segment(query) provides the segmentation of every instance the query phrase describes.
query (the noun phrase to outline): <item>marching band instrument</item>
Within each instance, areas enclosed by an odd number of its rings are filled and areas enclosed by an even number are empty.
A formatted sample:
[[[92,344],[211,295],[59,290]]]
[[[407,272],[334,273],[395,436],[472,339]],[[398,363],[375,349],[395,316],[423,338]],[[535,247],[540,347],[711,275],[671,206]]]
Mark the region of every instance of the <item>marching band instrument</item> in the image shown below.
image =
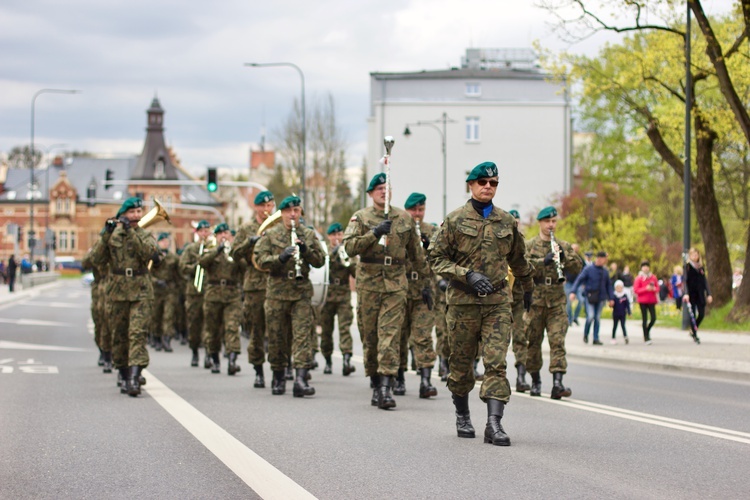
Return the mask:
[[[351,262],[350,258],[346,252],[343,244],[340,244],[338,250],[338,257],[340,262],[343,266],[347,268],[350,267]]]
[[[386,153],[383,158],[386,167],[385,172],[386,176],[385,189],[385,204],[384,211],[386,220],[388,219],[390,208],[390,170],[391,162],[390,160],[392,148],[395,142],[393,136],[386,136],[384,139],[384,145],[386,149]],[[388,242],[387,236],[383,235],[379,241],[379,245],[387,246]]]
[[[291,219],[291,242],[292,246],[296,247],[296,251],[294,255],[295,265],[295,280],[300,280],[304,279],[301,270],[301,258],[299,246],[297,243],[297,239],[296,226],[294,219]]]
[[[557,273],[557,282],[562,284],[565,280],[565,278],[561,261],[560,256],[561,249],[554,236],[554,231],[550,230],[550,238],[551,250]]]
[[[171,225],[172,223],[169,215],[158,200],[159,199],[154,198],[154,207],[141,218],[137,225],[142,228],[145,229],[152,225],[162,221],[166,221]]]
[[[202,268],[200,264],[196,265],[194,281],[194,287],[200,292],[202,288],[202,284],[204,272],[203,268]],[[204,242],[202,241],[200,245],[198,254],[200,258],[203,253],[204,249]]]
[[[316,232],[315,239],[320,245],[325,256],[325,260],[324,265],[320,268],[309,267],[310,269],[308,277],[313,286],[313,295],[311,299],[312,306],[321,309],[326,301],[330,279],[329,275],[330,267],[330,257],[327,246],[322,239],[323,237]]]

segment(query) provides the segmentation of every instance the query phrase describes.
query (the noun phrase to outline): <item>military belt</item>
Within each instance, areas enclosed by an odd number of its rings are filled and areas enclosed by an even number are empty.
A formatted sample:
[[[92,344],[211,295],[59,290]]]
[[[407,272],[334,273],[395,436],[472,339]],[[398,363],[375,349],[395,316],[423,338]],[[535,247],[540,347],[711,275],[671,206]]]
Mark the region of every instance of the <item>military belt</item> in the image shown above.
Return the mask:
[[[546,277],[542,278],[534,278],[533,282],[537,285],[558,285],[564,283],[562,282],[558,282],[556,278],[549,277]]]
[[[124,269],[113,269],[111,274],[118,275],[123,275],[129,277],[139,276],[148,274],[149,272],[148,268],[142,268],[138,269],[130,268],[126,268]]]
[[[418,272],[414,271],[413,271],[408,274],[408,279],[412,280],[413,281],[418,281],[420,277]]]
[[[290,279],[291,280],[295,280],[296,278],[296,271],[294,270],[290,270],[286,272],[276,272],[272,271],[269,273],[271,277],[282,278]],[[303,277],[304,279],[304,274]]]
[[[450,287],[457,289],[471,295],[475,295],[479,297],[484,297],[488,295],[488,294],[479,293],[471,286],[455,280],[451,280]],[[494,290],[493,290],[492,294],[498,293],[505,288],[507,284],[507,280],[503,280],[498,287],[493,285]]]
[[[393,265],[404,265],[405,261],[401,259],[395,259],[390,256],[386,256],[383,258],[366,257],[360,256],[360,263],[372,264],[376,264],[388,266]]]
[[[238,284],[237,282],[233,280],[222,279],[220,280],[212,280],[208,281],[208,284],[212,285],[225,286],[237,286]]]

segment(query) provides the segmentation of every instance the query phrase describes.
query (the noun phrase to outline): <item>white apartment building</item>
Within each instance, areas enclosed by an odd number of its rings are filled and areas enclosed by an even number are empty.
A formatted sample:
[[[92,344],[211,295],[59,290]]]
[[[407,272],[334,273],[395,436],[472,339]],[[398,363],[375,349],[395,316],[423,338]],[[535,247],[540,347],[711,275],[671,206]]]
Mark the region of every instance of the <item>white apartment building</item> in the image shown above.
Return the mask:
[[[466,173],[478,163],[491,160],[498,165],[500,182],[494,204],[506,210],[518,209],[524,220],[555,197],[568,192],[571,184],[571,111],[565,87],[549,80],[535,65],[536,55],[529,49],[468,49],[460,68],[402,73],[371,73],[370,115],[368,119],[368,179],[383,168],[379,160],[384,155],[383,138],[392,135],[396,141],[392,151],[391,167],[394,206],[401,206],[411,192],[421,192],[427,195],[427,221],[439,223],[443,217],[444,190],[447,213],[453,210],[469,199],[465,183]],[[442,144],[443,130],[445,134],[445,182]],[[403,134],[408,124],[409,138]]]

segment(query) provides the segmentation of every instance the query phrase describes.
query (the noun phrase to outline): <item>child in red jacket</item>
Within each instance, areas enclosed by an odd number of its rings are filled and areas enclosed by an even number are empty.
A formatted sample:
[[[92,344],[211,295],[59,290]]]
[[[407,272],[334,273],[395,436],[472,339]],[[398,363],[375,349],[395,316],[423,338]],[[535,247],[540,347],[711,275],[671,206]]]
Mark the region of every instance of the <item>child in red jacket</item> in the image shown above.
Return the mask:
[[[641,264],[641,270],[635,280],[633,289],[642,314],[644,342],[649,345],[653,344],[650,338],[650,331],[656,320],[656,305],[658,301],[658,294],[659,288],[658,279],[650,271],[650,263],[644,260]],[[651,319],[648,321],[649,313]]]

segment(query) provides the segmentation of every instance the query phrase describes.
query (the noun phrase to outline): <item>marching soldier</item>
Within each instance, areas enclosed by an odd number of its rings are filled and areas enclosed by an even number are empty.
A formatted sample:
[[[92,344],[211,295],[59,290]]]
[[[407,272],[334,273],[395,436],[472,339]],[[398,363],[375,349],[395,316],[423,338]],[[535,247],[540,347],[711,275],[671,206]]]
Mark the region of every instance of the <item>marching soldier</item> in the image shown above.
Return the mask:
[[[413,347],[413,357],[416,362],[416,367],[421,376],[419,397],[425,399],[437,395],[437,390],[430,382],[431,373],[436,357],[431,330],[435,324],[433,286],[433,274],[428,267],[427,273],[420,274],[417,270],[417,261],[407,261],[406,274],[409,282],[406,308],[401,330],[400,353],[400,364],[396,385],[393,390],[394,395],[404,395],[406,391],[404,380],[404,373],[406,369],[408,348],[411,343]],[[424,255],[430,243],[430,238],[435,230],[433,226],[424,222],[426,195],[419,193],[412,193],[407,199],[404,206],[414,221],[420,240],[420,252]]]
[[[509,267],[524,289],[524,304],[528,311],[533,287],[532,270],[524,255],[524,240],[513,217],[492,203],[498,184],[498,170],[493,162],[485,162],[473,168],[466,180],[472,197],[465,205],[450,213],[441,225],[429,255],[433,270],[450,281],[447,296],[448,307],[447,318],[450,342],[450,371],[448,383],[456,410],[456,424],[458,437],[472,438],[476,435],[470,419],[468,395],[475,383],[473,364],[481,345],[485,373],[479,396],[487,404],[488,418],[483,442],[501,446],[510,446],[510,441],[501,424],[504,408],[510,397],[510,387],[506,377],[506,356],[509,343],[512,319],[510,301],[506,280]]]
[[[239,288],[243,272],[241,264],[229,255],[232,239],[231,231],[226,223],[219,223],[214,230],[216,244],[215,248],[203,252],[199,262],[204,271],[204,291],[203,304],[204,330],[206,334],[206,349],[212,360],[212,373],[220,373],[220,353],[223,337],[228,359],[228,375],[234,375],[241,370],[237,362],[237,357],[241,349],[240,338],[241,305],[240,300],[241,296]]]
[[[261,269],[269,271],[265,305],[266,329],[269,336],[269,360],[273,372],[272,395],[284,395],[286,386],[285,369],[289,363],[288,358],[292,354],[296,376],[293,388],[294,397],[313,396],[316,390],[307,383],[308,368],[312,361],[312,351],[311,332],[313,317],[311,301],[313,288],[309,278],[309,266],[320,268],[325,262],[323,250],[313,231],[299,223],[302,211],[300,197],[290,196],[283,200],[279,206],[281,213],[281,223],[269,228],[255,245],[254,256],[256,263]],[[289,346],[287,334],[292,331],[292,342]]]
[[[92,263],[92,250],[90,249],[83,258],[82,263],[83,269],[91,269],[95,280],[91,284],[91,314],[94,325],[94,336],[95,342],[100,352],[100,357],[99,366],[103,366],[103,373],[112,373],[112,365],[111,338],[108,333],[106,309],[106,294],[108,293],[106,279],[108,273],[106,268],[102,269]]]
[[[104,266],[109,265],[111,285],[109,289],[109,320],[113,335],[113,361],[125,383],[125,390],[130,396],[135,397],[141,394],[141,371],[149,365],[149,356],[146,347],[146,339],[151,319],[151,306],[153,299],[153,290],[147,266],[150,259],[158,259],[156,243],[149,233],[137,225],[142,216],[142,199],[133,197],[126,200],[117,213],[116,220],[107,220],[104,233],[94,246],[92,257],[94,265]]]
[[[179,280],[179,264],[177,256],[169,252],[169,247],[171,242],[169,233],[163,232],[157,236],[157,244],[161,256],[159,262],[152,265],[151,272],[152,284],[154,288],[154,297],[152,331],[154,336],[157,352],[163,348],[165,352],[172,352],[173,350],[170,344],[171,338],[175,331],[175,313],[177,297],[177,287]]]
[[[187,281],[185,306],[186,310],[188,330],[188,341],[192,354],[191,366],[197,367],[199,362],[198,349],[203,342],[205,346],[204,332],[203,303],[203,289],[198,289],[199,260],[207,238],[211,233],[210,224],[205,220],[200,220],[197,225],[195,231],[197,240],[187,246],[180,257],[179,268],[182,274]],[[204,363],[204,368],[211,368],[212,363],[207,351]]]
[[[446,316],[447,309],[446,294],[449,282],[440,276],[436,277],[437,298],[435,310],[436,349],[439,354],[439,374],[442,381],[446,383],[449,371],[448,360],[450,353],[448,338]]]
[[[576,274],[582,270],[583,262],[568,242],[555,239],[556,245],[552,244],[552,237],[557,225],[557,210],[551,206],[541,210],[537,216],[540,226],[539,235],[526,242],[526,256],[534,268],[534,289],[533,304],[526,317],[525,325],[528,342],[528,355],[527,366],[532,378],[530,396],[541,396],[541,384],[540,371],[543,365],[541,348],[546,328],[550,349],[550,357],[549,370],[553,376],[552,400],[571,396],[572,390],[563,385],[563,377],[567,369],[565,338],[569,324],[566,311],[566,295],[564,289],[564,273]]]
[[[511,327],[512,348],[515,359],[515,366],[517,370],[516,391],[522,393],[528,391],[531,387],[526,381],[525,377],[526,373],[526,364],[528,352],[528,343],[526,337],[524,320],[523,289],[521,283],[513,280],[512,291],[512,309],[513,321]],[[516,210],[510,210],[509,212],[519,223],[520,219],[520,213]]]
[[[360,259],[356,278],[357,300],[357,320],[364,349],[365,365],[365,375],[370,377],[373,393],[371,404],[382,409],[394,408],[396,404],[391,393],[391,380],[398,372],[400,361],[400,331],[406,307],[408,284],[405,267],[407,260],[415,260],[414,270],[421,275],[428,272],[413,218],[402,210],[391,206],[387,219],[384,212],[386,201],[386,174],[380,173],[373,177],[368,186],[367,193],[373,201],[373,206],[358,211],[351,217],[345,233],[344,242],[346,253],[352,257],[359,255]],[[386,235],[386,245],[380,244],[379,240]]]
[[[348,278],[356,276],[355,267],[351,262],[342,245],[343,235],[343,228],[341,224],[333,223],[327,230],[327,235],[329,242],[329,285],[326,300],[319,316],[322,329],[321,340],[321,350],[326,361],[324,374],[332,374],[332,362],[331,357],[334,345],[333,341],[334,317],[338,316],[339,346],[343,356],[343,375],[347,376],[356,371],[356,367],[351,364],[352,350],[352,340],[350,329],[353,319],[353,312],[351,304],[351,292]]]
[[[244,299],[243,306],[243,320],[249,331],[250,342],[247,349],[249,363],[253,365],[256,373],[254,388],[265,388],[263,365],[265,361],[265,350],[264,343],[266,335],[264,305],[266,297],[267,273],[259,271],[252,265],[251,260],[255,244],[259,238],[257,233],[260,226],[275,209],[274,195],[269,191],[261,191],[254,199],[255,218],[241,226],[236,236],[232,253],[233,259],[246,262],[246,268],[243,284]]]
[[[179,335],[181,345],[187,345],[188,341],[185,302],[186,297],[185,293],[187,286],[187,281],[179,269],[179,261],[185,247],[189,245],[187,242],[182,248],[176,250],[177,264],[178,269],[176,286],[177,286],[175,306],[175,328]]]

